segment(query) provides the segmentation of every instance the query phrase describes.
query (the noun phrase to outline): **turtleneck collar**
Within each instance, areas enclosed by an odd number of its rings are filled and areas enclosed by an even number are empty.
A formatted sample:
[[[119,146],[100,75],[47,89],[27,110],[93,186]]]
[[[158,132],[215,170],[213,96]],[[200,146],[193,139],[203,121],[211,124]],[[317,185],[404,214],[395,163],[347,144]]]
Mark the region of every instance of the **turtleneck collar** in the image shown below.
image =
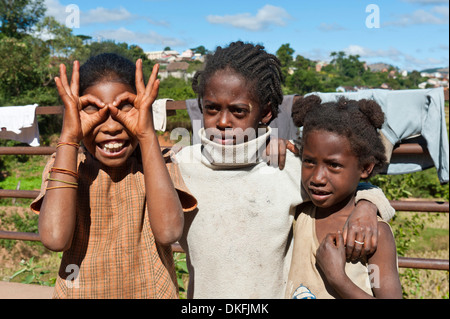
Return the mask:
[[[199,134],[202,145],[202,163],[212,168],[223,169],[229,169],[245,167],[255,165],[262,161],[262,155],[264,154],[266,147],[266,142],[269,138],[271,133],[271,128],[267,127],[266,132],[258,137],[247,142],[234,145],[223,145],[210,141],[206,136],[204,127],[200,129]]]

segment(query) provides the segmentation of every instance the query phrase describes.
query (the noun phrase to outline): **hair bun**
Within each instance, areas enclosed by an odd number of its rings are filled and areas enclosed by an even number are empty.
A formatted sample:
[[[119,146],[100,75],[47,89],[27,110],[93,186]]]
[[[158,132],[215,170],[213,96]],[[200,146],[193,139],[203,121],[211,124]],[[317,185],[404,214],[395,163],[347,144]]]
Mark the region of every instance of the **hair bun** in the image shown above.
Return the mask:
[[[385,121],[384,114],[381,108],[378,103],[377,103],[373,100],[369,100],[363,99],[358,101],[358,105],[361,112],[367,117],[370,122],[375,128],[380,129]]]
[[[299,97],[295,102],[293,105],[292,110],[292,117],[295,125],[299,127],[303,125],[306,114],[313,108],[319,107],[320,106],[322,101],[319,96],[315,95],[310,95],[306,97]]]

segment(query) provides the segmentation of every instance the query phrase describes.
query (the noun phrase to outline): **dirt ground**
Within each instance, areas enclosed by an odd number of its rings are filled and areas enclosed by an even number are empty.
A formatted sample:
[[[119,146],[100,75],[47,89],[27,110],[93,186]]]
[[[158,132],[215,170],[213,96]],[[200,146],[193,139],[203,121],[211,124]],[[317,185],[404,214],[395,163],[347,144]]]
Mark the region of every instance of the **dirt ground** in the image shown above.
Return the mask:
[[[24,284],[15,282],[8,282],[8,278],[12,275],[12,271],[17,271],[22,267],[20,263],[23,260],[28,260],[33,256],[46,255],[41,251],[45,248],[36,249],[38,248],[31,246],[24,242],[18,241],[17,242],[12,250],[4,247],[0,247],[0,263],[1,267],[0,272],[0,299],[47,299],[52,297],[53,287],[48,287],[37,285]],[[22,214],[25,212],[26,208],[20,207],[9,207],[1,206],[0,211],[6,212],[6,214],[15,212]],[[0,220],[0,229],[7,230],[2,226]]]
[[[0,281],[0,299],[51,299],[53,293],[54,287],[47,287],[43,286],[26,284],[6,282],[4,281]]]

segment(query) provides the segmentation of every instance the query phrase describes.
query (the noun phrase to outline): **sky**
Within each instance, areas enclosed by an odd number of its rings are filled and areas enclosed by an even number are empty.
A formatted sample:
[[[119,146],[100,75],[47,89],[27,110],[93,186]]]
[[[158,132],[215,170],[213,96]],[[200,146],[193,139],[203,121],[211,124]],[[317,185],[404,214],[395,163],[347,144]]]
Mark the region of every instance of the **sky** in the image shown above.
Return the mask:
[[[214,51],[217,46],[225,46],[231,42],[239,40],[264,45],[267,51],[274,54],[284,44],[288,44],[295,51],[294,57],[299,54],[313,60],[330,61],[330,52],[344,51],[348,55],[359,55],[361,60],[369,64],[383,62],[408,71],[449,66],[449,0],[307,0],[230,0],[224,1],[206,0],[106,0],[102,1],[86,0],[45,0],[48,15],[54,17],[60,22],[73,29],[74,34],[138,45],[146,52],[163,50],[166,46],[180,52],[203,45],[208,50]]]

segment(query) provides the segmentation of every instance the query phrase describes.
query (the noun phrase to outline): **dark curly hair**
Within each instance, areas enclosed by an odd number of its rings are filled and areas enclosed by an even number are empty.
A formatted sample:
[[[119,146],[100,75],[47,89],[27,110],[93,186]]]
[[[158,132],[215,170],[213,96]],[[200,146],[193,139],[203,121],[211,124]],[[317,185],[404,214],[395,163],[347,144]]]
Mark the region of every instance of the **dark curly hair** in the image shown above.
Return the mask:
[[[80,96],[83,95],[85,90],[89,87],[104,81],[111,81],[123,83],[130,86],[136,93],[135,80],[135,64],[129,60],[121,56],[114,53],[103,53],[89,58],[80,68],[80,78],[79,83],[80,87],[79,92]]]
[[[298,145],[302,154],[303,143],[309,133],[316,130],[325,130],[346,137],[349,141],[352,152],[359,158],[359,164],[363,167],[368,164],[375,163],[371,176],[381,171],[386,163],[385,147],[382,141],[378,130],[384,122],[384,114],[381,108],[375,101],[363,99],[358,101],[341,98],[336,102],[322,103],[321,99],[315,95],[311,95],[304,98],[300,98],[294,103],[293,108],[292,115],[294,123],[299,127],[303,126],[302,139],[298,141]]]
[[[279,111],[279,106],[282,102],[283,98],[283,94],[281,86],[282,81],[281,64],[277,57],[265,51],[263,46],[237,41],[224,48],[219,46],[214,53],[207,56],[204,70],[196,72],[193,79],[192,87],[194,91],[198,96],[198,102],[201,110],[201,99],[204,95],[206,83],[217,71],[229,68],[233,70],[244,77],[252,87],[249,88],[254,92],[255,98],[259,101],[260,107],[264,107],[270,103],[272,114],[272,120],[276,117]]]

